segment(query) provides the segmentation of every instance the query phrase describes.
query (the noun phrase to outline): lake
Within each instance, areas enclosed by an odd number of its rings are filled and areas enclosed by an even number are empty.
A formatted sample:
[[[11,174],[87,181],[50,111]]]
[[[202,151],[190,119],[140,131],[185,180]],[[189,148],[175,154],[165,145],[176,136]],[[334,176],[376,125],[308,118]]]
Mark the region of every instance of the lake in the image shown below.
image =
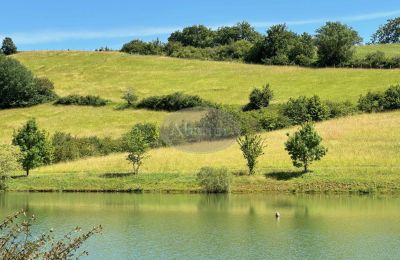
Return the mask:
[[[82,193],[0,193],[0,218],[20,209],[24,209],[37,216],[34,232],[38,233],[54,228],[56,233],[66,233],[78,225],[86,230],[98,223],[104,226],[103,234],[91,238],[83,248],[88,250],[90,254],[86,259],[259,259],[271,258],[296,259],[400,259],[400,196],[300,195],[252,194],[247,195],[237,194],[228,195],[154,194]],[[281,218],[276,220],[275,211],[281,212]]]

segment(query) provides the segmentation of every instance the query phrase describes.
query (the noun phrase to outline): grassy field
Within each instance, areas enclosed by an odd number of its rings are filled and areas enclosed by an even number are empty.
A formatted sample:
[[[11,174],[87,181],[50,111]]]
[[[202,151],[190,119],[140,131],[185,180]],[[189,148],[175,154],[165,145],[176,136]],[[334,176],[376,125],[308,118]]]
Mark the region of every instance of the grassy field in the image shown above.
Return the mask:
[[[109,53],[91,52],[52,52],[23,52],[13,56],[39,76],[49,77],[55,83],[56,91],[59,95],[76,94],[86,94],[99,95],[112,101],[110,105],[100,108],[76,107],[57,107],[49,104],[21,109],[0,110],[0,142],[5,143],[10,141],[13,129],[18,127],[29,118],[36,117],[41,127],[53,133],[60,130],[81,136],[92,135],[118,137],[136,122],[151,121],[160,122],[167,113],[153,112],[142,110],[115,110],[116,106],[121,103],[121,91],[129,87],[135,87],[140,97],[170,93],[177,91],[199,95],[205,99],[225,104],[244,105],[252,88],[270,82],[275,94],[274,103],[281,103],[292,97],[317,94],[323,99],[357,101],[359,95],[370,90],[382,90],[393,84],[400,83],[400,70],[324,69],[254,65],[235,63],[176,59],[165,57],[143,56],[135,56],[114,52]]]
[[[377,44],[373,45],[368,45],[358,46],[356,49],[356,56],[361,58],[366,56],[369,53],[373,52],[380,51],[385,53],[386,57],[400,56],[400,44]]]
[[[380,192],[393,192],[400,191],[400,133],[398,129],[400,122],[400,111],[388,113],[376,114],[366,114],[324,122],[317,125],[318,130],[324,139],[324,144],[329,150],[328,155],[321,161],[314,164],[311,173],[302,174],[292,166],[283,144],[287,138],[285,134],[295,129],[290,129],[262,134],[269,144],[260,161],[257,175],[251,177],[245,176],[234,177],[232,192],[280,191],[293,192],[321,191]],[[11,180],[9,184],[11,190],[129,190],[158,191],[199,191],[195,178],[196,171],[202,166],[226,166],[234,173],[245,171],[246,167],[237,145],[234,144],[227,149],[208,154],[188,153],[172,148],[162,148],[151,151],[150,157],[144,164],[142,174],[136,177],[129,175],[131,167],[125,159],[126,154],[115,154],[105,157],[91,158],[74,162],[65,163],[44,167],[33,171],[29,178],[19,178]]]

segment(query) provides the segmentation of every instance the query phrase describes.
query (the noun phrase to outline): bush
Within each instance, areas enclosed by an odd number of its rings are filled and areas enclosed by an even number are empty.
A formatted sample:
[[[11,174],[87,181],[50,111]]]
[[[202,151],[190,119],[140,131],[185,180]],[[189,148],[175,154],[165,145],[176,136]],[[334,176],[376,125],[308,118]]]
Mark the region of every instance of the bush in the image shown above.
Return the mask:
[[[330,116],[328,107],[324,104],[323,104],[318,96],[314,96],[310,98],[304,96],[294,99],[290,98],[286,104],[283,109],[283,115],[287,116],[293,123],[297,124],[301,124],[308,121],[321,121],[326,119]]]
[[[94,96],[90,95],[84,96],[74,95],[70,95],[68,96],[59,98],[55,103],[57,105],[72,105],[91,106],[105,106],[108,102],[108,100],[106,100],[98,96]]]
[[[262,128],[266,130],[267,131],[271,131],[286,128],[292,125],[292,124],[289,118],[279,113],[275,114],[268,114],[264,116],[260,119],[260,122],[262,126]]]
[[[357,106],[356,108],[352,103],[348,101],[340,102],[329,101],[325,101],[324,103],[327,107],[329,112],[329,118],[334,118],[341,117],[354,114],[357,110]]]
[[[270,87],[269,84],[267,84],[261,89],[256,88],[251,91],[249,98],[249,103],[242,109],[245,111],[256,109],[266,108],[269,104],[273,97],[273,92]]]
[[[200,170],[197,174],[197,180],[200,186],[208,193],[224,193],[229,192],[231,183],[231,176],[226,168],[218,168],[204,167],[200,169]]]
[[[126,106],[129,107],[134,107],[138,99],[138,97],[135,92],[134,89],[130,88],[123,92],[123,94],[121,98],[125,100],[127,102]]]
[[[377,92],[369,92],[364,96],[361,95],[358,101],[358,109],[361,111],[370,113],[373,112],[380,112],[384,110],[385,102],[385,96],[383,93]]]
[[[57,132],[53,135],[52,142],[54,149],[54,157],[53,161],[56,163],[66,161],[71,161],[91,156],[107,155],[114,152],[119,152],[123,151],[122,141],[119,139],[114,140],[110,138],[99,138],[94,136],[92,137],[75,137],[70,134],[61,132]]]
[[[54,99],[55,95],[53,91],[53,87],[49,80],[45,79],[35,79],[29,70],[17,61],[11,58],[7,58],[1,55],[0,56],[0,108],[23,107],[39,104]]]
[[[176,111],[187,108],[202,106],[208,106],[212,104],[205,101],[198,96],[188,95],[184,94],[180,92],[177,92],[172,94],[160,96],[155,96],[146,98],[140,101],[137,105],[138,108],[144,108],[153,110]]]
[[[148,42],[149,43],[139,40],[134,40],[126,44],[125,43],[121,49],[121,52],[125,52],[130,54],[151,55],[161,55],[163,52],[163,47],[160,41]]]
[[[384,107],[386,109],[399,109],[400,107],[400,84],[398,85],[392,86],[384,92],[384,96],[385,100]]]
[[[388,62],[388,61],[385,56],[385,53],[380,51],[375,51],[377,52],[368,53],[364,59],[365,64],[371,67],[376,68],[382,68],[386,66]]]

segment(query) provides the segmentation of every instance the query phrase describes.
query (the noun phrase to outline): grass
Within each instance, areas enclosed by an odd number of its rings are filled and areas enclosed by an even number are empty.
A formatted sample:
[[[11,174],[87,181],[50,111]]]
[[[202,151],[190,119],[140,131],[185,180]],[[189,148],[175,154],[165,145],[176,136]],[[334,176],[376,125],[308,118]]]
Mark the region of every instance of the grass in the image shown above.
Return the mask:
[[[10,142],[12,131],[32,116],[38,119],[40,126],[51,133],[60,130],[81,136],[90,135],[117,137],[131,127],[133,123],[146,121],[161,122],[167,113],[145,111],[123,110],[118,111],[114,108],[121,104],[121,91],[129,87],[134,87],[141,98],[181,91],[190,94],[199,95],[208,100],[225,104],[242,105],[247,103],[248,96],[253,87],[270,83],[275,94],[274,103],[281,103],[287,101],[289,97],[318,94],[322,99],[339,100],[349,100],[355,103],[360,95],[370,90],[385,90],[389,85],[400,83],[400,70],[348,69],[317,69],[293,67],[253,65],[230,62],[198,61],[151,56],[137,56],[114,52],[43,51],[39,52],[22,52],[13,56],[33,71],[35,75],[49,77],[55,84],[56,92],[62,96],[71,94],[90,95],[99,95],[104,98],[111,100],[112,104],[99,108],[54,106],[50,104],[21,109],[0,110],[0,143]]]
[[[356,51],[355,55],[360,58],[364,57],[369,53],[379,51],[384,52],[386,57],[390,57],[399,56],[400,54],[400,44],[375,44],[373,45],[365,45],[356,47]]]
[[[287,132],[292,132],[295,128],[262,134],[268,146],[258,165],[258,173],[254,176],[238,176],[234,178],[232,192],[272,191],[327,192],[393,192],[400,191],[400,148],[398,127],[400,123],[400,111],[387,113],[375,114],[366,114],[319,123],[316,127],[324,139],[324,144],[329,150],[327,156],[321,161],[314,163],[311,168],[312,172],[303,174],[293,167],[284,147]],[[142,174],[135,176],[128,175],[132,168],[125,159],[126,154],[117,154],[48,166],[34,170],[29,178],[20,178],[11,180],[9,184],[10,190],[132,190],[155,191],[199,191],[195,178],[196,171],[203,166],[226,166],[233,172],[242,172],[246,169],[244,160],[237,145],[235,144],[224,150],[205,154],[189,153],[173,148],[162,148],[151,151],[150,157],[144,164]]]

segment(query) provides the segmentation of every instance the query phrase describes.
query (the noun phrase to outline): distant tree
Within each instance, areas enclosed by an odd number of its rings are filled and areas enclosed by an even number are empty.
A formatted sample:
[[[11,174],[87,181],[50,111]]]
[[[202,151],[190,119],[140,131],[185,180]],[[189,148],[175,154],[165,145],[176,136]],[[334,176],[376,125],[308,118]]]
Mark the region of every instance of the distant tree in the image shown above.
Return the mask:
[[[314,61],[314,60],[316,53],[316,49],[315,45],[314,40],[311,35],[307,33],[303,33],[302,35],[297,36],[295,41],[294,41],[293,45],[289,51],[288,56],[289,60],[295,64],[303,66],[307,66],[311,65]]]
[[[18,159],[20,155],[19,151],[16,146],[6,145],[0,145],[0,191],[6,189],[6,187],[5,180],[7,176],[15,172],[20,169],[20,166],[18,162]]]
[[[263,150],[266,146],[262,137],[259,135],[249,133],[242,136],[237,139],[237,143],[238,143],[245,159],[246,159],[249,172],[249,175],[253,175],[255,171],[255,168],[257,164],[257,161],[258,157],[264,154]]]
[[[329,108],[322,102],[318,96],[315,96],[308,98],[304,96],[301,96],[295,99],[290,98],[283,108],[283,115],[287,116],[292,122],[296,124],[300,124],[304,123],[308,121],[321,121],[329,118],[330,114]]]
[[[236,25],[232,26],[224,26],[217,29],[215,33],[215,43],[218,45],[225,45],[230,44],[234,42],[244,40],[250,42],[254,42],[259,39],[261,38],[261,34],[256,31],[255,30],[249,23],[244,21],[244,22],[237,23]]]
[[[210,29],[202,25],[194,25],[192,26],[186,27],[181,31],[176,31],[172,33],[168,39],[169,42],[180,42],[184,46],[191,46],[201,48],[210,47],[214,47],[214,42],[215,32]]]
[[[35,79],[30,71],[16,60],[11,58],[7,58],[0,55],[0,108],[19,107],[30,106],[52,100],[56,96],[54,92],[52,83],[46,79],[38,78]]]
[[[25,170],[27,176],[29,176],[29,171],[34,168],[51,163],[52,159],[52,153],[53,149],[52,144],[49,140],[47,132],[39,129],[34,119],[31,119],[20,129],[14,132],[12,143],[15,145],[19,146],[22,154],[20,161],[24,170]]]
[[[339,65],[350,60],[352,57],[354,51],[352,47],[356,44],[360,43],[362,39],[357,32],[350,27],[346,25],[339,22],[327,22],[325,25],[316,30],[315,40],[317,48],[318,58],[320,65],[327,66]]]
[[[138,96],[136,94],[134,89],[133,88],[129,88],[123,92],[122,99],[123,99],[127,102],[127,106],[130,107],[134,107],[138,99]]]
[[[162,43],[158,40],[151,42],[145,42],[141,40],[133,40],[123,45],[121,49],[121,52],[125,52],[130,54],[149,55],[161,55],[163,52],[163,47]]]
[[[148,134],[142,125],[135,125],[130,132],[123,137],[125,149],[128,153],[127,160],[131,162],[134,170],[134,174],[137,175],[143,162],[148,156],[147,154],[152,144],[150,138]]]
[[[372,35],[371,39],[372,43],[388,44],[395,43],[400,43],[400,17],[395,18],[387,20],[387,23],[379,27],[379,29]]]
[[[8,37],[4,38],[4,39],[2,43],[2,46],[0,50],[0,53],[2,53],[6,55],[9,55],[17,53],[17,48],[12,39]]]
[[[288,133],[288,140],[285,144],[285,148],[288,152],[290,156],[295,167],[304,167],[304,172],[308,172],[309,167],[312,162],[320,159],[327,154],[327,150],[324,146],[320,145],[322,139],[315,130],[311,123],[306,123],[296,132],[291,136]]]
[[[266,84],[265,86],[260,89],[258,88],[253,89],[249,97],[249,102],[244,109],[245,110],[249,110],[265,108],[269,106],[269,104],[273,97],[273,92],[271,89],[269,84]]]

